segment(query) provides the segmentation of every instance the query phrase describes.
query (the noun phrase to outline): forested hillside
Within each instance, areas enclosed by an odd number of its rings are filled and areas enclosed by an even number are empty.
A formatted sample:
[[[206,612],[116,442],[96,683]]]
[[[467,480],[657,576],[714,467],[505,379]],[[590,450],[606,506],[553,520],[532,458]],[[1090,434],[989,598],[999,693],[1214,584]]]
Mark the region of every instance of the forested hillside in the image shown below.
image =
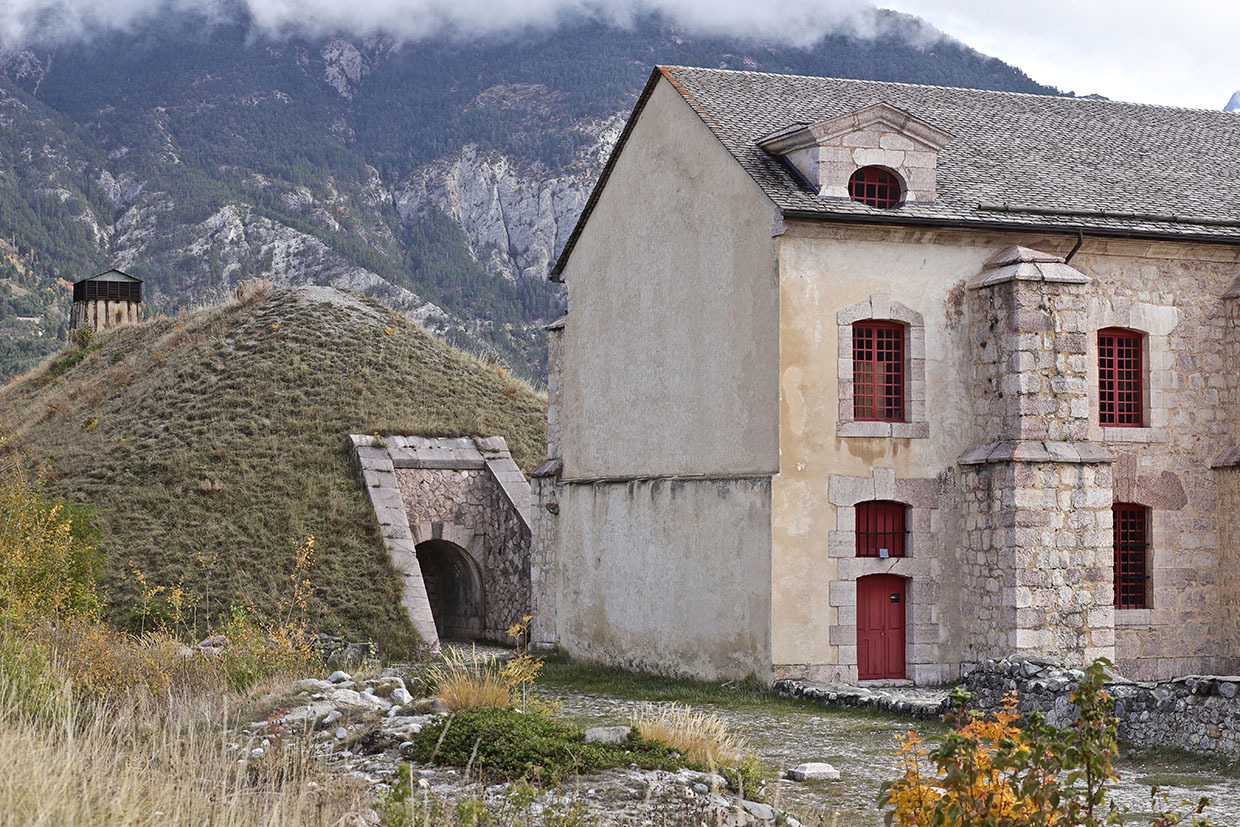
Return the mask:
[[[807,49],[693,35],[650,17],[624,29],[587,19],[500,38],[440,39],[400,44],[384,38],[268,38],[241,15],[222,25],[184,14],[140,30],[7,53],[0,62],[0,379],[13,375],[56,347],[64,332],[71,281],[113,265],[147,280],[150,314],[213,301],[244,277],[265,277],[279,284],[328,284],[366,292],[468,349],[492,351],[522,373],[537,378],[542,370],[541,326],[558,314],[563,297],[544,278],[652,65],[674,63],[1047,92],[1016,69],[945,39],[928,46],[921,21],[882,11],[885,35],[870,39],[830,36]]]

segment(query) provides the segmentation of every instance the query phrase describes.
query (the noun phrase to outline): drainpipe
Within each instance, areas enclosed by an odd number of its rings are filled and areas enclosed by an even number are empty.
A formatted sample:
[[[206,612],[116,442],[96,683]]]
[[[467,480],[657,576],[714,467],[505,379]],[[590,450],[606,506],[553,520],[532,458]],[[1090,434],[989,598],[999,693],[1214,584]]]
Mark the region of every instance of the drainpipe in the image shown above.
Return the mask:
[[[1079,250],[1083,243],[1084,238],[1083,233],[1083,229],[1078,228],[1077,234],[1078,238],[1075,245],[1065,258],[1065,263],[1070,263],[1072,259]]]

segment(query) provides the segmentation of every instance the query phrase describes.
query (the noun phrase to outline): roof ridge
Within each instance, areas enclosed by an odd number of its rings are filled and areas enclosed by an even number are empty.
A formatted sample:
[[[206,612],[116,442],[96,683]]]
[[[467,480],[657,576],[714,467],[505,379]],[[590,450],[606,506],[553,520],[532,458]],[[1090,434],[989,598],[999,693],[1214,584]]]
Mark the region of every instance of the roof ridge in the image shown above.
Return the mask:
[[[659,70],[676,70],[680,69],[717,74],[746,75],[757,77],[802,79],[818,81],[836,81],[894,86],[916,89],[929,89],[980,93],[988,95],[1070,101],[1090,105],[1131,107],[1211,114],[1240,119],[1240,112],[1228,112],[1221,109],[1213,109],[1178,106],[1063,94],[1059,95],[1001,90],[983,89],[972,87],[914,83],[873,79],[826,76],[695,66],[679,64],[659,64]]]

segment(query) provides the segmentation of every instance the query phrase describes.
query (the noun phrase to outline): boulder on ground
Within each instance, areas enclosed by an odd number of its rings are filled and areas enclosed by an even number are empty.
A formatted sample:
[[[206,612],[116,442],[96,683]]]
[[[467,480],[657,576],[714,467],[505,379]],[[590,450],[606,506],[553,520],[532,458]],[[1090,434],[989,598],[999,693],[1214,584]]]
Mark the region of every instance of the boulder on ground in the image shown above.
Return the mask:
[[[625,742],[632,730],[630,726],[613,726],[611,727],[596,727],[585,730],[585,741],[589,743],[594,742],[605,744],[619,744]]]
[[[794,781],[821,780],[840,780],[840,771],[828,763],[816,762],[811,762],[798,765],[787,772],[787,777]]]

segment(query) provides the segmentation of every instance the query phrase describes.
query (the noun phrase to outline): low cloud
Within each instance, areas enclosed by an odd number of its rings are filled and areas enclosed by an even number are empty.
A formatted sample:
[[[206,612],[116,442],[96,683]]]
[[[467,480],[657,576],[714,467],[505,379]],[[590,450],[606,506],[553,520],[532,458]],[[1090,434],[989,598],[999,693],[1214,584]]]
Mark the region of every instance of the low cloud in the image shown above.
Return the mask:
[[[595,19],[623,25],[651,13],[659,14],[697,34],[745,36],[804,47],[833,32],[871,38],[883,28],[873,6],[861,0],[565,0],[0,0],[0,43],[9,48],[41,42],[87,39],[149,22],[161,15],[189,12],[220,22],[248,15],[259,29],[271,35],[335,33],[357,35],[384,34],[408,41],[442,35],[492,35],[553,26],[567,19]],[[939,34],[928,27],[916,35],[931,40]]]

